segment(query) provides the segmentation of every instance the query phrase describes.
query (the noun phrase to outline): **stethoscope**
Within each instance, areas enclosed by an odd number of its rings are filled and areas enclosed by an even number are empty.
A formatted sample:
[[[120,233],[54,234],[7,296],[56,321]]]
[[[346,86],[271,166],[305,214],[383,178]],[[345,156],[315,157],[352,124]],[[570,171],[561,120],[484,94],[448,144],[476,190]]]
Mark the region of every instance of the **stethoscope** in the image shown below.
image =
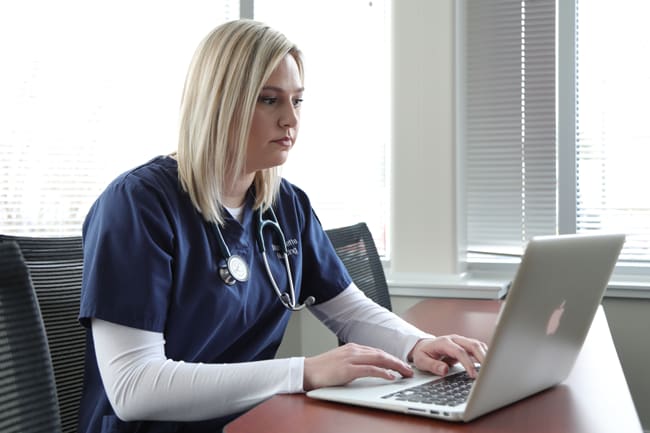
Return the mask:
[[[292,311],[298,311],[313,304],[315,300],[314,296],[309,296],[303,304],[297,304],[288,255],[285,237],[272,208],[268,208],[272,219],[264,219],[261,208],[256,211],[258,217],[257,238],[257,242],[259,250],[262,255],[263,260],[268,277],[274,290],[284,307]],[[228,285],[233,285],[237,282],[246,282],[249,277],[249,269],[245,260],[240,256],[236,254],[231,254],[229,249],[224,239],[218,224],[212,224],[215,231],[221,253],[226,263],[219,267],[219,274],[223,281]],[[289,292],[281,292],[273,275],[270,268],[267,257],[263,232],[266,227],[270,227],[279,240],[279,253],[284,263],[288,279],[289,288]]]

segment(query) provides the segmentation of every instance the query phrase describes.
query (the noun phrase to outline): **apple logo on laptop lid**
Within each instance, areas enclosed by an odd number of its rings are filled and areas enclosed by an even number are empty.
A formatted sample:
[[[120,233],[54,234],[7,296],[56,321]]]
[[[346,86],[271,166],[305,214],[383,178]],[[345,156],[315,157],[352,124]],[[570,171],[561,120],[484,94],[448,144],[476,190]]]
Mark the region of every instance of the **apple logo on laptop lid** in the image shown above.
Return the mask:
[[[552,335],[556,333],[559,327],[561,319],[565,309],[566,300],[563,301],[558,307],[554,309],[549,318],[546,329],[546,335]]]

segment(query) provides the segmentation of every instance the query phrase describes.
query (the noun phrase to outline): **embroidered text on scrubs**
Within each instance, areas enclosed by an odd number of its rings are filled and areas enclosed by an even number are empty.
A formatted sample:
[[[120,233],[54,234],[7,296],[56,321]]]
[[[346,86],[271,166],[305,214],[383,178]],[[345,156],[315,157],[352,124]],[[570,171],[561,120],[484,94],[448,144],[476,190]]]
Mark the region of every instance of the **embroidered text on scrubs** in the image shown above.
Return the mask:
[[[297,250],[298,243],[297,239],[293,238],[295,239],[288,239],[286,242],[287,255],[289,256],[294,255],[298,255],[298,248]],[[281,258],[281,256],[279,252],[280,251],[280,247],[276,244],[272,244],[272,248],[274,252],[275,251],[279,258]]]

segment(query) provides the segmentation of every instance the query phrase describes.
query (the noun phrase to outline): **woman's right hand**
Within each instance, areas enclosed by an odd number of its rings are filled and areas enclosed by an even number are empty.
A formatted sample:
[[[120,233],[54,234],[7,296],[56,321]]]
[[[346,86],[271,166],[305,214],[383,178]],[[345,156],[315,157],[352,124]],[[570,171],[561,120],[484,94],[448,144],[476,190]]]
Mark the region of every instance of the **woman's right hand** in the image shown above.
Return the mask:
[[[413,376],[413,371],[409,365],[395,357],[379,349],[352,343],[348,343],[317,356],[305,358],[304,365],[303,387],[305,391],[327,386],[343,385],[357,378],[364,377],[376,377],[391,380],[395,379],[394,371],[405,377]]]

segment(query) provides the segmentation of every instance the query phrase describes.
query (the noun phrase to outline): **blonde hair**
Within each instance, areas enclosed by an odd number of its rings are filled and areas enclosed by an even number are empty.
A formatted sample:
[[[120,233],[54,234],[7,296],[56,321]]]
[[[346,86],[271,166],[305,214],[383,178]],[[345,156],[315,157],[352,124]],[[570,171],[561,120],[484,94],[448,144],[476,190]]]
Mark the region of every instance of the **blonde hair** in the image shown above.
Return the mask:
[[[220,25],[207,35],[199,45],[190,64],[181,101],[179,138],[177,155],[180,181],[183,189],[189,194],[192,202],[206,220],[222,225],[224,221],[222,202],[227,176],[238,176],[245,168],[246,151],[250,127],[255,106],[262,88],[275,68],[287,54],[292,55],[298,66],[301,79],[303,78],[303,65],[300,51],[284,35],[262,23],[250,20],[237,20]],[[281,179],[278,166],[256,172],[254,180],[255,196],[254,208],[266,209],[271,206],[278,191]]]

